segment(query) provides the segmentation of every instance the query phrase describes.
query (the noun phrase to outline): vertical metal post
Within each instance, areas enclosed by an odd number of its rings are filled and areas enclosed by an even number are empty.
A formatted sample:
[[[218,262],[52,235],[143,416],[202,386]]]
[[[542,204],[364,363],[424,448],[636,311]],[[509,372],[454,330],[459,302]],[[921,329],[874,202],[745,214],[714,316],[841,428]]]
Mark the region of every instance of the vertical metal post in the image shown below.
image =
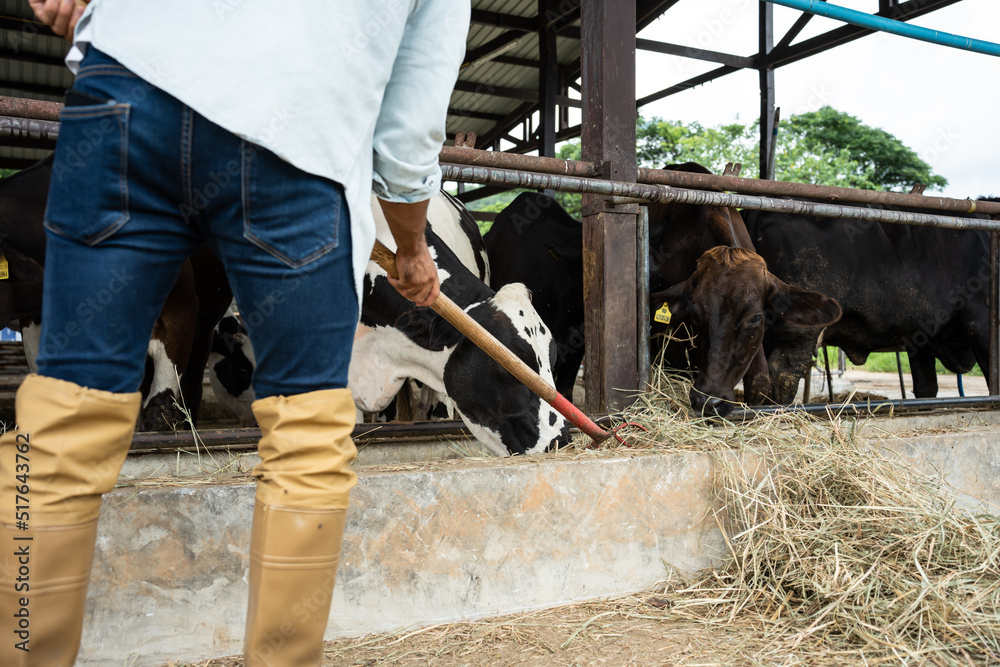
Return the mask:
[[[898,378],[900,387],[901,395],[901,399],[904,400],[906,399],[906,395],[903,371],[902,370],[901,358],[901,354],[898,350],[895,353],[897,365]]]
[[[765,179],[773,176],[773,167],[771,163],[775,111],[774,70],[767,65],[774,41],[773,18],[773,5],[768,2],[759,2],[759,49],[757,58],[760,92],[760,153],[759,158],[760,178]]]
[[[771,140],[769,148],[767,161],[768,169],[766,176],[767,180],[774,180],[775,176],[776,162],[776,152],[778,139],[780,116],[780,107],[776,107],[773,114]]]
[[[539,156],[555,157],[556,129],[556,98],[558,90],[558,67],[556,34],[549,24],[557,17],[555,0],[538,0],[539,71],[538,92],[540,121],[539,126]]]
[[[827,346],[822,347],[825,364],[825,369],[828,388],[828,394],[829,400],[832,404],[834,401],[834,393],[832,385],[832,375]]]
[[[650,318],[649,295],[649,226],[648,207],[643,205],[639,209],[639,214],[637,223],[637,274],[638,278],[637,305],[638,339],[637,343],[638,355],[638,388],[644,390],[650,379]]]
[[[637,282],[636,220],[639,208],[635,205],[616,207],[603,196],[583,195],[583,239],[587,409],[592,412],[616,411],[624,407],[637,386],[638,372],[636,305]],[[602,165],[603,178],[634,182],[637,175],[635,152],[636,137],[635,52],[636,3],[613,0],[586,0],[581,6],[582,112],[582,158]]]
[[[1000,232],[994,231],[990,233],[991,245],[991,276],[989,297],[990,337],[990,349],[989,370],[981,369],[988,374],[990,389],[990,395],[1000,395]]]

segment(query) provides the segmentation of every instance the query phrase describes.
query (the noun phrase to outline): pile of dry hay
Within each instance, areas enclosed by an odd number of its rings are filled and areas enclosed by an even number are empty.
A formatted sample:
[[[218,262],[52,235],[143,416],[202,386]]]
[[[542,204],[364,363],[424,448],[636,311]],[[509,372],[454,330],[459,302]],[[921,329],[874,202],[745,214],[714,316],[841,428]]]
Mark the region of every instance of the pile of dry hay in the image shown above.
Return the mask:
[[[803,415],[770,416],[740,425],[716,425],[691,417],[686,403],[690,384],[662,374],[626,417],[650,429],[646,434],[630,431],[629,442],[657,448],[695,447],[718,453],[736,448],[736,453],[719,457],[718,486],[725,515],[719,517],[731,552],[729,558],[695,582],[665,587],[666,601],[674,615],[700,618],[711,623],[753,622],[772,631],[778,653],[821,650],[873,663],[882,661],[929,664],[1000,664],[1000,517],[958,509],[937,480],[915,471],[902,460],[884,457],[876,443],[858,438],[854,422],[844,420],[817,421]]]

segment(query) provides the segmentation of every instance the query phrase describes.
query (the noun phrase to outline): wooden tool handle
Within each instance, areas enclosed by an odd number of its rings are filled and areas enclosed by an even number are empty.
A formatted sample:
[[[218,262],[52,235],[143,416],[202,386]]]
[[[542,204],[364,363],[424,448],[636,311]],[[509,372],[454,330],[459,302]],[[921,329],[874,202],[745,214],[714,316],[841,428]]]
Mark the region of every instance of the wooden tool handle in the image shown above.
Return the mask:
[[[576,408],[552,386],[503,345],[491,334],[442,292],[430,306],[434,310],[533,392],[551,405],[572,423],[597,442],[607,439],[611,435],[592,422],[589,418]],[[370,257],[393,278],[398,278],[395,256],[384,244],[377,240]]]
[[[429,306],[513,375],[535,393],[551,404],[559,392],[542,378],[503,345],[488,331],[472,318],[446,295],[443,293]],[[370,258],[394,278],[398,278],[394,253],[377,239]]]

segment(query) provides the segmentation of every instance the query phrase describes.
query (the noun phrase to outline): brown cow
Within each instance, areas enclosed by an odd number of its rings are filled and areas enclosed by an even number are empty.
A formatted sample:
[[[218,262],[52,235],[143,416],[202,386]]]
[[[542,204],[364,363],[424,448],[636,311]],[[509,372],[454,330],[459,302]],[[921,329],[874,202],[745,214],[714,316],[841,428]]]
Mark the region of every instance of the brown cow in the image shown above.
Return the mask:
[[[213,329],[230,304],[232,295],[221,263],[206,244],[186,262],[155,325],[146,362],[147,372],[142,387],[144,401],[138,424],[139,430],[156,430],[186,428],[185,420],[175,404],[183,393],[184,401],[196,419],[201,396],[203,375],[211,345]],[[43,221],[54,158],[50,157],[0,181],[0,250],[7,261],[10,278],[0,282],[0,327],[16,322],[20,324],[24,335],[25,352],[32,371],[38,350],[43,270],[46,241]]]
[[[695,273],[699,259],[707,250],[719,246],[748,249],[753,253],[754,247],[739,212],[734,208],[671,202],[649,205],[650,234],[650,292],[654,293],[665,290],[686,280]],[[746,403],[760,404],[765,402],[770,385],[767,360],[759,340],[749,359],[733,360],[742,371],[733,378],[729,378],[734,371],[717,358],[711,366],[697,365],[700,372],[696,385],[715,388],[729,382],[727,396],[732,400],[734,386],[743,378]],[[676,368],[688,368],[690,345],[668,343],[662,354],[666,365]],[[664,339],[660,334],[675,330],[681,322],[676,318],[668,326],[651,318],[652,353],[654,359],[659,358]],[[709,170],[695,162],[665,166],[669,170],[711,174]],[[700,398],[692,406],[700,410]],[[719,374],[724,367],[727,372]]]
[[[657,310],[666,303],[669,308],[672,326],[682,322],[696,335],[698,375],[690,393],[691,408],[702,414],[726,415],[735,407],[733,388],[760,353],[765,330],[777,337],[811,337],[814,341],[820,329],[838,321],[842,311],[838,303],[822,294],[808,291],[786,284],[771,274],[760,256],[748,249],[717,246],[708,250],[698,259],[695,271],[684,281],[651,296],[651,306]]]

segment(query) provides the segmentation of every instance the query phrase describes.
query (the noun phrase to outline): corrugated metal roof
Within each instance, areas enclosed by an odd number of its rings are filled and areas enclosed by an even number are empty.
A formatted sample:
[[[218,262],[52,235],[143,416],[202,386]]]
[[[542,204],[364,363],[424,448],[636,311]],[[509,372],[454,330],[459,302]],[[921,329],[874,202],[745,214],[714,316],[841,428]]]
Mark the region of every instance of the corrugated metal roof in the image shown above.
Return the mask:
[[[485,138],[501,134],[530,116],[537,99],[539,46],[537,30],[538,0],[475,0],[473,4],[474,18],[467,40],[467,60],[452,98],[447,130],[450,136],[458,131],[475,132]],[[35,19],[25,0],[0,0],[0,95],[57,101],[61,100],[64,90],[72,85],[72,76],[61,62],[69,47],[65,40],[54,35]],[[4,136],[0,141],[0,166],[20,166],[43,157],[51,148],[51,144],[37,141],[31,144]],[[557,51],[562,84],[579,76],[579,40],[569,36],[558,36]],[[572,28],[579,25],[579,3],[574,0],[563,0],[558,6],[558,12],[567,14],[559,26]],[[490,43],[500,43],[497,48],[490,48]],[[497,127],[500,120],[505,120],[504,127]]]
[[[457,132],[474,132],[479,136],[478,147],[497,146],[501,137],[515,144],[514,149],[525,152],[535,149],[533,117],[536,113],[539,87],[539,0],[472,0],[473,19],[467,39],[466,61],[451,99],[447,128],[450,137]],[[69,45],[35,20],[26,0],[0,0],[0,95],[59,101],[73,79],[61,62]],[[557,95],[577,99],[580,58],[579,0],[550,0],[554,8],[544,16],[547,25],[556,31],[556,47],[559,75]],[[775,68],[865,34],[857,28],[843,27],[799,45],[784,45],[775,50]],[[0,136],[0,166],[23,166],[44,156],[52,147],[51,142]],[[733,67],[709,68],[711,75],[681,83],[656,94],[657,98],[753,64],[752,59],[705,52],[701,56]],[[884,11],[901,20],[912,19],[961,0],[906,0],[892,3]],[[675,5],[680,0],[636,0],[637,32]],[[684,47],[648,42],[644,47],[669,53],[688,52]],[[559,140],[579,135],[579,128],[559,125]]]

